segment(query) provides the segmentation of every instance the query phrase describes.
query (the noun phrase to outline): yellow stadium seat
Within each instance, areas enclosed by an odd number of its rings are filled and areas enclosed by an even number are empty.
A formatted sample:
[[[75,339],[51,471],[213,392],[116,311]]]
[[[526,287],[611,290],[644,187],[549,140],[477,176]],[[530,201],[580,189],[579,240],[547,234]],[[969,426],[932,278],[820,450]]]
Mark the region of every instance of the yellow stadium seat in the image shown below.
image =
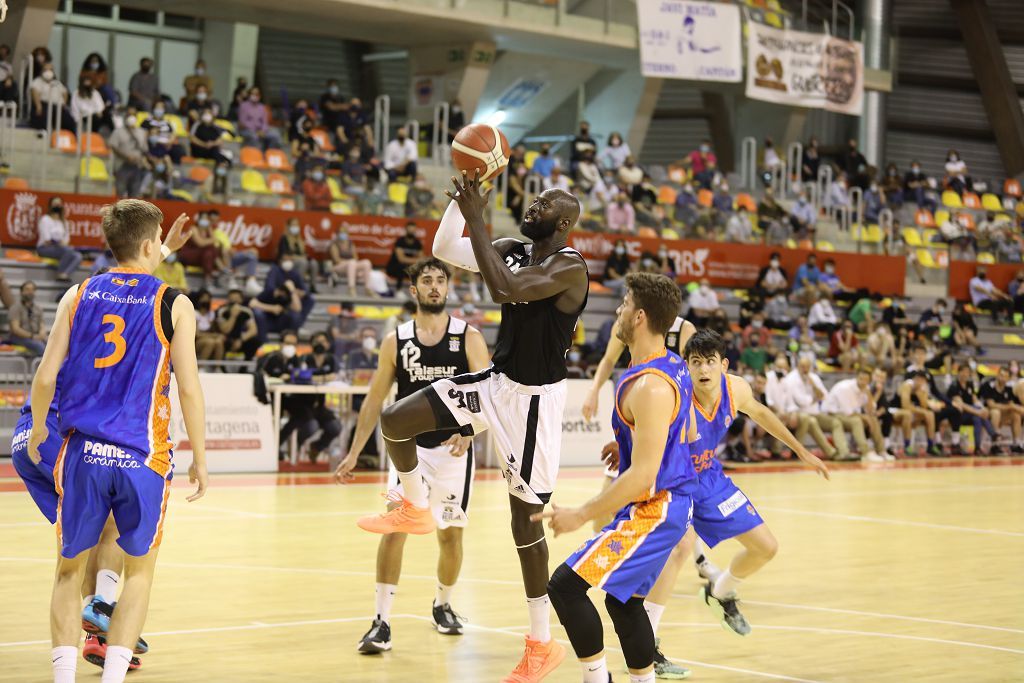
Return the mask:
[[[109,180],[109,175],[105,164],[103,160],[99,158],[95,157],[88,159],[82,157],[80,167],[80,174],[90,180],[101,181],[105,181]]]
[[[173,114],[165,114],[164,119],[171,125],[175,135],[179,137],[188,137],[188,130],[180,116]]]
[[[979,252],[977,255],[977,261],[980,263],[991,264],[995,264],[996,260],[993,254],[988,252]]]
[[[791,238],[787,238],[785,245],[788,248],[792,249],[796,249],[798,245],[797,244],[795,240]]]
[[[1022,339],[1020,335],[1011,333],[1009,334],[1003,334],[1003,343],[1009,345],[1020,346],[1024,346],[1024,339]]]
[[[867,225],[867,228],[862,230],[860,235],[862,243],[877,244],[882,242],[884,238],[884,233],[878,224]]]
[[[988,211],[1001,212],[1003,209],[1002,203],[997,195],[990,193],[985,193],[981,199],[983,208]]]
[[[182,189],[176,189],[171,191],[171,195],[177,198],[187,202],[194,202],[194,198],[192,194]]]
[[[428,143],[424,141],[420,141],[417,145],[418,154],[420,159],[428,158],[430,157]]]
[[[340,185],[337,179],[328,175],[327,180],[331,195],[333,201],[340,201],[347,198],[345,194],[341,191]]]
[[[269,192],[265,179],[260,172],[252,169],[244,169],[241,175],[241,182],[242,190],[246,192],[262,194],[268,194]]]
[[[963,208],[963,203],[960,196],[957,193],[950,190],[947,190],[943,192],[941,197],[943,205],[950,208]]]
[[[225,131],[222,137],[233,141],[240,141],[241,139],[238,135],[234,124],[230,120],[218,118],[219,119],[215,119],[214,124]]]
[[[940,242],[934,242],[939,233],[938,230],[932,229],[921,230],[921,238],[924,245],[934,248],[945,248],[944,244]]]
[[[669,229],[662,229],[662,239],[679,239],[679,235],[675,230]]]
[[[935,212],[935,216],[934,216],[936,225],[940,226],[944,224],[949,221],[951,215],[949,211],[940,209]]]
[[[350,215],[354,213],[351,206],[348,202],[340,201],[335,201],[330,204],[330,211],[335,214],[342,215]]]
[[[919,247],[923,246],[920,234],[916,228],[908,227],[904,227],[901,231],[906,244],[911,247]]]
[[[924,268],[937,269],[940,267],[933,257],[930,250],[921,248],[916,251],[918,261]]]
[[[406,183],[393,182],[388,185],[388,197],[390,201],[396,204],[403,205],[405,204],[408,196],[409,187]]]
[[[532,169],[534,161],[540,156],[539,152],[534,150],[529,150],[525,152],[524,161],[525,165],[528,169]]]
[[[835,252],[836,250],[835,246],[831,242],[824,240],[819,240],[817,244],[817,248],[822,251],[831,252]]]

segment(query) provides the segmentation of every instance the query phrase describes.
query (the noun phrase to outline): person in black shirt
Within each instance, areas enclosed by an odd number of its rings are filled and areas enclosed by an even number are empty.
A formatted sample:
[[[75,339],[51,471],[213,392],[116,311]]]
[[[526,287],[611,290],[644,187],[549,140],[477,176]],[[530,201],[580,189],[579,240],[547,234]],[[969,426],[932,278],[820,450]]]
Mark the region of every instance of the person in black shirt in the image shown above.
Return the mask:
[[[978,329],[973,317],[966,309],[964,302],[956,302],[952,315],[953,329],[953,340],[956,345],[961,347],[966,346],[973,346],[978,355],[982,354],[983,350],[977,340]]]
[[[401,291],[403,281],[407,276],[406,269],[422,257],[423,253],[423,245],[416,234],[416,225],[413,221],[406,224],[406,233],[395,241],[390,259],[386,266],[385,272],[391,278],[395,279],[396,291]]]
[[[246,360],[252,360],[260,346],[258,331],[253,312],[249,307],[244,305],[244,293],[238,289],[231,289],[227,295],[227,303],[218,310],[217,317],[217,324],[220,331],[226,338],[225,348],[227,352],[242,352]]]
[[[345,112],[348,108],[348,103],[340,92],[337,79],[327,79],[327,90],[322,94],[319,103],[319,108],[323,125],[329,129],[339,142],[344,138],[344,130],[342,126]]]
[[[983,451],[981,445],[982,430],[987,431],[994,445],[999,433],[990,421],[991,411],[982,404],[978,397],[973,380],[973,372],[970,366],[964,362],[958,369],[956,379],[950,388],[947,395],[954,409],[958,410],[961,415],[961,424],[973,424],[974,440],[974,450],[988,456],[989,451]]]
[[[449,144],[453,141],[455,136],[466,124],[465,113],[462,108],[461,103],[458,99],[454,99],[450,104],[448,126],[448,140]]]
[[[357,144],[362,145],[361,140],[369,141],[372,146],[373,132],[369,125],[367,116],[364,110],[360,99],[353,97],[348,104],[348,109],[344,113],[341,119],[341,132],[339,152],[343,154]]]
[[[882,312],[882,322],[889,326],[894,335],[898,336],[901,330],[906,331],[914,329],[913,321],[908,317],[905,306],[899,301],[894,298],[888,307],[884,308]]]
[[[596,157],[597,151],[597,144],[594,138],[589,134],[590,124],[586,121],[582,121],[579,128],[579,132],[574,138],[572,142],[572,147],[570,151],[570,169],[573,180],[577,180],[577,169],[579,164],[589,152],[592,157]]]
[[[918,332],[922,337],[932,338],[939,332],[940,328],[943,324],[947,309],[945,299],[938,299],[933,306],[926,309],[921,314],[918,324]]]
[[[858,149],[858,143],[856,139],[851,138],[848,142],[848,147],[840,156],[840,164],[850,181],[851,185],[859,187],[863,190],[866,190],[868,185],[868,163],[865,157]]]
[[[315,463],[320,454],[326,450],[341,432],[341,424],[336,415],[326,406],[324,395],[302,395],[289,397],[291,402],[290,419],[281,431],[280,440],[282,445],[287,442],[293,432],[297,430],[300,448],[320,429],[321,435],[315,442],[309,445],[308,454],[310,462]],[[293,369],[299,372],[310,371],[314,382],[328,382],[335,378],[339,369],[337,361],[330,349],[330,340],[326,332],[318,332],[311,338],[312,352],[300,357],[293,365]]]
[[[192,127],[190,133],[191,155],[196,158],[213,160],[217,163],[231,164],[231,159],[222,152],[224,130],[215,124],[212,112],[207,108],[201,114],[198,121]]]
[[[1010,450],[1016,454],[1024,453],[1024,439],[1022,439],[1022,418],[1024,418],[1024,405],[1021,405],[1009,384],[1009,371],[1006,366],[1001,366],[998,371],[996,377],[983,384],[980,393],[980,397],[990,411],[991,422],[997,430],[1004,424],[1009,424],[1013,440]]]
[[[612,251],[607,258],[603,280],[603,285],[614,290],[618,296],[622,296],[624,292],[625,276],[630,272],[631,267],[625,243],[621,238],[615,242]]]

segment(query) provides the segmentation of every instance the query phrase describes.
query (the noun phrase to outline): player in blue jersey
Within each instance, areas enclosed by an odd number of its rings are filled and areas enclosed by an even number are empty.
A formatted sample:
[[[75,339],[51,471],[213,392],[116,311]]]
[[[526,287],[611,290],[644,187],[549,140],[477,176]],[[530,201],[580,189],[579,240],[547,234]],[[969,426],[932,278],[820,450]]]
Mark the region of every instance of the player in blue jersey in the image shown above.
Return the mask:
[[[97,546],[91,551],[82,590],[85,604],[82,617],[84,627],[89,633],[82,654],[87,660],[102,667],[105,659],[106,643],[104,636],[108,629],[123,566],[123,551],[116,545],[117,530],[110,516]],[[47,428],[49,436],[39,449],[41,460],[37,465],[31,461],[28,454],[28,444],[33,425],[30,399],[22,408],[12,441],[12,462],[30,495],[42,514],[51,524],[55,524],[58,501],[53,472],[63,439],[60,433],[57,417],[59,386],[47,414]],[[190,238],[192,232],[184,230],[189,218],[182,213],[173,224],[164,241],[163,256],[179,250]],[[134,650],[136,655],[148,651],[147,643],[140,637]],[[133,657],[130,669],[137,669],[141,664],[137,657]]]
[[[111,512],[118,529],[117,544],[125,551],[124,586],[117,609],[110,621],[102,683],[123,682],[146,614],[155,562],[161,539],[173,467],[170,438],[170,368],[173,361],[186,430],[195,450],[188,478],[199,487],[189,500],[201,498],[207,486],[204,410],[195,353],[195,318],[192,302],[151,275],[161,259],[161,211],[149,202],[128,199],[104,208],[102,228],[119,267],[69,289],[59,304],[56,319],[32,387],[32,427],[28,455],[34,464],[42,461],[40,449],[49,437],[46,417],[59,382],[58,429],[65,436],[53,471],[58,500],[55,524],[60,548],[51,603],[54,683],[74,682],[81,617],[78,602],[90,550],[97,544]]]
[[[689,529],[693,510],[691,497],[699,485],[687,442],[695,436],[692,397],[693,385],[685,362],[665,347],[665,337],[682,303],[679,288],[666,276],[635,272],[626,277],[626,295],[617,312],[618,336],[628,346],[634,362],[620,379],[616,389],[613,427],[619,447],[619,477],[603,491],[578,509],[553,506],[550,511],[533,515],[535,520],[547,519],[555,535],[576,530],[592,519],[618,511],[613,520],[554,571],[547,590],[582,667],[584,683],[607,683],[609,676],[605,658],[601,618],[586,592],[594,586],[606,591],[606,608],[613,621],[632,681],[654,680],[655,637],[642,601],[655,582],[672,551]]]

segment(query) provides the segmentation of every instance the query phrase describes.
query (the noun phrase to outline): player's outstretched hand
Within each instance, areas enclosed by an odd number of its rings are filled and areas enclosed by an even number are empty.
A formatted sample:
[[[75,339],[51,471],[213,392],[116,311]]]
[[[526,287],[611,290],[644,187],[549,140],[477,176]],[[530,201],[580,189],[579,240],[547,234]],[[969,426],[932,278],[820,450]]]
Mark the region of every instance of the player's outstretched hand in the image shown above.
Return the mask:
[[[208,472],[205,464],[199,466],[194,460],[188,470],[190,484],[198,484],[196,492],[187,498],[187,502],[193,502],[203,497],[208,486]]]
[[[172,225],[164,241],[164,245],[172,252],[176,252],[189,241],[192,235],[192,228],[190,227],[186,230],[185,228],[189,221],[188,214],[182,213],[177,218]]]
[[[34,425],[31,431],[28,447],[28,454],[31,461],[37,465],[41,462],[40,446],[45,442],[49,435],[48,430],[44,425]]]
[[[461,212],[468,225],[472,225],[473,219],[482,222],[484,213],[492,188],[481,193],[480,189],[479,170],[474,170],[472,179],[464,170],[462,174],[462,183],[455,175],[451,179],[455,189],[455,193],[448,191],[444,192],[447,196],[457,202]]]
[[[358,454],[354,452],[350,452],[338,465],[334,472],[334,477],[337,484],[346,484],[354,481],[355,477],[353,471],[358,461]]]
[[[531,515],[530,520],[536,522],[546,519],[550,520],[548,525],[554,533],[555,538],[563,533],[570,533],[580,528],[586,521],[578,508],[560,507],[553,503],[550,510],[543,512]]]
[[[598,392],[592,391],[587,394],[587,395],[582,406],[582,414],[585,420],[589,421],[593,419],[597,412],[599,407]]]
[[[605,466],[614,469],[618,469],[619,465],[619,447],[617,441],[611,441],[602,448],[601,459]]]
[[[464,436],[460,434],[454,434],[441,445],[448,447],[452,456],[459,457],[465,455],[472,442],[472,437]]]
[[[801,447],[796,453],[799,459],[809,466],[813,468],[819,475],[823,476],[826,480],[830,480],[830,472],[826,464],[819,458],[810,452],[805,448]]]

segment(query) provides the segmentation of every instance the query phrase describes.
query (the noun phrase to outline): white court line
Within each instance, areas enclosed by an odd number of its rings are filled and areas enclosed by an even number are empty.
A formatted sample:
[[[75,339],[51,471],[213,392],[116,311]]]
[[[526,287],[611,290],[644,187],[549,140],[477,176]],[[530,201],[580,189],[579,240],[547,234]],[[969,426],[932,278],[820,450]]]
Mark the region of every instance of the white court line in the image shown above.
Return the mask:
[[[837,608],[774,602],[749,600],[743,599],[743,604],[800,610],[870,617],[953,626],[1018,634],[1024,634],[1024,630],[1005,627],[920,617]],[[671,597],[693,600],[698,599],[693,595],[673,593]]]
[[[1015,537],[1024,537],[1024,532],[958,526],[905,520],[881,518],[826,512],[759,506],[760,510],[765,511],[848,520],[903,526],[910,526],[935,529],[969,533],[997,535]]]

